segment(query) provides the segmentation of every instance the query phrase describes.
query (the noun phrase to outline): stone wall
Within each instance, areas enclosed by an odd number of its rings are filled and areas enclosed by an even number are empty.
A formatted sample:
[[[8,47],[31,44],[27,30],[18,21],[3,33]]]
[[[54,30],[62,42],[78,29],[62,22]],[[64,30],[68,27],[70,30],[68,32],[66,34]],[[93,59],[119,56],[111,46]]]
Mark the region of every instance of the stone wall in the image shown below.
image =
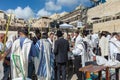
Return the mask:
[[[87,17],[88,15],[88,21],[87,22],[89,23],[93,23],[93,27],[93,32],[103,31],[116,32],[120,32],[120,18],[116,19],[112,19],[115,17],[120,16],[120,0],[111,0],[107,2],[99,5],[88,10]],[[93,19],[98,18],[99,18],[101,19],[95,20],[92,19],[95,18]],[[108,17],[109,18],[108,21],[104,21],[107,20]],[[97,21],[97,23],[94,23],[95,22]]]
[[[113,16],[117,14],[118,13],[120,13],[120,0],[112,0],[114,1],[110,1],[99,5],[88,10],[88,14],[87,12],[88,18],[88,22],[89,22],[93,21],[91,19],[95,17],[101,17],[99,18],[107,16]]]
[[[101,23],[93,24],[93,32],[103,31],[116,32],[120,32],[120,19],[118,20],[114,20]]]

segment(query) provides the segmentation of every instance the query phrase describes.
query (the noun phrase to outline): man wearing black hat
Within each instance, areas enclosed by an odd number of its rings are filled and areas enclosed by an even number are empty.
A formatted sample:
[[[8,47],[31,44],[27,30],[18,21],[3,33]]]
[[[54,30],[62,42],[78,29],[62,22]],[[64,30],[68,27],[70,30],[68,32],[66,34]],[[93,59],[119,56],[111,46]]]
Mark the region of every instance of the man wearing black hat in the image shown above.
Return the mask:
[[[57,80],[66,80],[66,64],[68,60],[68,56],[69,46],[69,42],[63,38],[63,34],[62,31],[58,30],[56,36],[57,34],[58,40],[55,41],[55,45],[54,49],[55,59],[57,66]],[[62,79],[60,79],[60,72],[62,72]]]

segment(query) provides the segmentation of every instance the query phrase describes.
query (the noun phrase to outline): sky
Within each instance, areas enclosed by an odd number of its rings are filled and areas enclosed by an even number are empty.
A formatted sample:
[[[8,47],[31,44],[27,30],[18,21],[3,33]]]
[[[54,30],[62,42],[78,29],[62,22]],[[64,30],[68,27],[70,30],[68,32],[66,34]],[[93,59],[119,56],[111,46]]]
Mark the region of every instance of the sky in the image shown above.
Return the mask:
[[[31,18],[35,18],[43,16],[49,16],[55,13],[70,12],[74,10],[77,6],[82,5],[87,6],[87,7],[91,6],[91,4],[90,0],[0,0],[0,10],[2,10],[6,12],[7,13],[12,13],[16,15],[16,17],[21,18],[27,19]]]

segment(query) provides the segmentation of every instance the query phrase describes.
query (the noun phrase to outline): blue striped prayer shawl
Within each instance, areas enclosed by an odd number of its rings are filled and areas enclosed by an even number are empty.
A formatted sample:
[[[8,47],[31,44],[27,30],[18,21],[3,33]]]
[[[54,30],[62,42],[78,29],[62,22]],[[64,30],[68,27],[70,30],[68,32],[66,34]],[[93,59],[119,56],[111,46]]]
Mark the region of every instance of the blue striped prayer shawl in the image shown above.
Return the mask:
[[[43,77],[46,77],[47,75],[46,65],[46,61],[44,53],[44,49],[43,42],[41,46],[40,45],[41,49],[41,59],[39,64],[39,68],[37,74]]]
[[[37,57],[40,57],[40,63],[39,63],[39,67],[38,67],[37,75],[41,76],[41,77],[44,77],[44,78],[47,77],[47,69],[46,69],[46,58],[45,58],[45,53],[44,50],[45,50],[45,48],[44,45],[42,41],[38,41],[36,44],[38,45],[36,47],[39,48],[38,54],[37,54]],[[50,54],[50,70],[51,70],[51,80],[54,80],[54,56],[53,53],[51,52],[51,54]],[[41,54],[41,56],[38,55]],[[51,48],[51,49],[53,49]],[[52,51],[52,50],[51,50]]]
[[[54,80],[54,73],[55,75],[54,70],[54,54],[52,53],[51,52],[50,59],[51,71],[52,74],[51,79],[52,80]]]

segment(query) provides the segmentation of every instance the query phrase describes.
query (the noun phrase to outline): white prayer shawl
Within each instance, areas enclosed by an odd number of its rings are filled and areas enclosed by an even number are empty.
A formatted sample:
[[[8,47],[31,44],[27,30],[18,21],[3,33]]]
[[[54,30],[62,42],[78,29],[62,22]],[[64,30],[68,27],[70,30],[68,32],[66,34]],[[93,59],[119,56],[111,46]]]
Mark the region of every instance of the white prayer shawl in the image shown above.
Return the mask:
[[[101,56],[108,56],[108,44],[109,40],[105,37],[103,35],[99,41],[99,46],[101,49]]]
[[[116,39],[111,39],[109,42],[109,48],[110,52],[109,50],[111,56],[111,58],[113,54],[116,53],[120,53],[120,41],[119,41]]]
[[[75,45],[75,46],[73,50],[72,51],[73,54],[76,55],[81,55],[81,59],[82,63],[81,62],[83,68],[85,65],[85,60],[86,62],[85,57],[85,49],[84,44],[82,40],[83,40],[81,36],[79,36],[76,38]]]
[[[83,38],[83,41],[87,43],[86,44],[87,49],[85,49],[85,62],[90,61],[92,61],[92,57],[95,56],[95,55],[92,50],[93,50],[92,40],[91,42],[90,37],[91,36],[86,36],[88,37]]]
[[[92,39],[93,47],[97,47],[98,39],[99,39],[98,34],[95,34],[91,35]]]
[[[88,35],[87,37],[83,38],[83,41],[87,42],[88,45],[86,46],[92,48],[93,50],[93,44]]]
[[[19,78],[19,77],[23,77],[22,73],[20,73],[20,72],[14,63],[13,58],[12,56],[15,55],[21,56],[20,57],[20,59],[23,70],[24,76],[25,77],[29,76],[28,75],[28,59],[30,50],[32,43],[33,42],[29,39],[27,37],[23,43],[22,49],[21,50],[20,43],[20,39],[18,39],[13,43],[12,50],[11,54],[12,52],[11,56],[11,65],[12,69],[11,67],[12,75],[12,79]],[[19,62],[15,62],[18,64],[21,64]],[[19,66],[21,65],[17,65]]]
[[[87,36],[86,35],[83,39],[83,41],[88,42],[89,42],[89,40]]]
[[[110,40],[111,39],[111,35],[107,35],[107,39]]]
[[[8,48],[9,50],[15,40],[16,38],[16,36],[14,35],[10,35],[8,38],[7,42],[6,43],[7,50]]]
[[[82,44],[81,44],[83,39],[82,38],[80,35],[78,35],[75,41],[75,45],[73,51],[72,51],[74,55],[82,55],[83,53],[83,49],[84,49]]]
[[[86,59],[85,52],[85,48],[84,43],[81,43],[83,49],[82,52],[83,53],[82,56],[82,67],[86,66],[85,65]]]
[[[0,63],[0,80],[2,80],[4,74],[2,73],[4,73],[3,68],[3,60],[1,60]],[[0,51],[3,51],[4,46],[3,43],[0,42]]]
[[[51,70],[52,72],[51,68],[52,70],[50,63],[50,59],[51,49],[52,51],[50,43],[45,39],[41,39],[40,41],[39,39],[39,43],[36,43],[36,47],[39,48],[40,52],[39,51],[38,57],[35,58],[35,68],[38,78],[38,80],[51,80],[52,73]],[[44,68],[43,69],[45,70],[40,71],[40,69]],[[42,47],[43,44],[44,50]],[[45,62],[42,64],[41,63],[41,62]],[[45,60],[46,62],[43,61]]]
[[[5,50],[7,51],[7,50],[11,49],[12,45],[16,38],[16,36],[14,35],[10,35],[8,38],[7,43],[6,41],[6,46]],[[7,57],[10,57],[11,53],[10,51],[9,54],[8,53]]]
[[[75,41],[75,45],[76,45],[83,40],[81,36],[79,35],[78,35]]]

